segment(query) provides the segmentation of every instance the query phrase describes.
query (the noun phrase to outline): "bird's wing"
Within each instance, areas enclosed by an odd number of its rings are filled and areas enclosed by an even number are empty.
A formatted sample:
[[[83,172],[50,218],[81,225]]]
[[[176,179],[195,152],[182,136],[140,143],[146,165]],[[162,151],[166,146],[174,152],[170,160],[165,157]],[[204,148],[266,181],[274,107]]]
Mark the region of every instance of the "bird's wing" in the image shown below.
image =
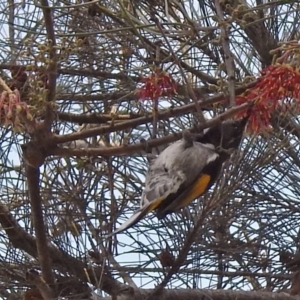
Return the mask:
[[[151,167],[148,174],[144,191],[142,195],[141,203],[144,205],[149,202],[153,203],[151,207],[153,210],[158,208],[161,212],[165,208],[171,205],[172,208],[172,202],[176,202],[174,204],[178,209],[188,204],[193,200],[201,195],[207,190],[212,178],[209,174],[205,174],[202,172],[206,165],[214,161],[218,158],[218,154],[213,149],[213,145],[206,146],[200,143],[194,142],[192,147],[184,148],[179,149],[182,145],[181,143],[176,144],[157,159]]]
[[[198,178],[200,173],[207,163],[217,158],[218,156],[211,148],[207,147],[200,143],[194,142],[192,146],[185,148],[185,142],[182,140],[171,145],[162,152],[153,162],[150,167],[146,177],[145,187],[141,199],[141,204],[140,209],[114,232],[111,235],[121,232],[134,225],[143,218],[145,217],[145,215],[161,206],[167,206],[164,202],[169,195],[178,193],[181,187],[188,186]],[[192,190],[189,197],[188,203],[198,196],[197,192]],[[209,180],[208,176],[205,180]]]
[[[140,209],[138,210],[125,222],[115,231],[108,236],[114,235],[123,231],[134,225],[146,216],[145,215],[154,210],[155,210],[170,193],[175,193],[186,179],[185,175],[179,170],[175,170],[171,173],[166,167],[166,161],[168,163],[170,159],[168,153],[174,153],[174,159],[176,159],[176,155],[181,152],[181,148],[182,144],[180,140],[167,148],[152,162],[147,173],[144,191],[143,191],[141,199]]]
[[[143,204],[134,214],[115,231],[108,236],[114,235],[123,231],[133,226],[142,219],[150,212],[156,209],[164,200],[170,193],[175,193],[179,188],[185,180],[184,175],[179,172],[175,172],[171,175],[162,168],[157,168],[151,169],[151,166],[148,174],[149,178],[147,181],[146,186],[142,194]]]

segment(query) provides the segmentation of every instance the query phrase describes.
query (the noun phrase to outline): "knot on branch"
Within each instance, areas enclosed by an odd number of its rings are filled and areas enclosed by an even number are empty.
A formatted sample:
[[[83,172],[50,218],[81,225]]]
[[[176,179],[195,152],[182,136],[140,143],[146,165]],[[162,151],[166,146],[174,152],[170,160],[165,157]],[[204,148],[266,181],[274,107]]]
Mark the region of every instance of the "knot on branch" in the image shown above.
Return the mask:
[[[21,146],[23,153],[23,157],[27,165],[32,166],[30,167],[36,168],[40,167],[44,162],[46,157],[47,157],[47,153],[45,149],[39,145],[33,142],[29,142],[29,143],[22,145]]]

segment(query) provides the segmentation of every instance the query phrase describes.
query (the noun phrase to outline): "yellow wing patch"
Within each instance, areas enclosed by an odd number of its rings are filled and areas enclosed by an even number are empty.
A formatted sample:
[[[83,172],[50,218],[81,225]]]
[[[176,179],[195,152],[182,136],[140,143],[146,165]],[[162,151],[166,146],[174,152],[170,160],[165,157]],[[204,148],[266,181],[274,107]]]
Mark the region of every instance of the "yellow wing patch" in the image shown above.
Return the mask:
[[[189,192],[183,200],[178,206],[178,209],[183,207],[187,205],[192,201],[203,194],[205,191],[210,182],[211,178],[211,176],[206,174],[204,174],[199,177],[199,178],[194,184],[191,188]]]
[[[150,212],[156,209],[165,199],[166,198],[161,198],[163,197],[159,198],[153,201],[153,203],[149,206],[147,211]]]
[[[186,196],[181,203],[180,202],[177,208],[176,206],[176,210],[186,206],[187,205],[196,198],[202,195],[205,191],[210,182],[211,178],[211,176],[203,173],[190,189]],[[148,207],[147,212],[148,213],[158,208],[160,204],[166,199],[161,197],[157,199]]]

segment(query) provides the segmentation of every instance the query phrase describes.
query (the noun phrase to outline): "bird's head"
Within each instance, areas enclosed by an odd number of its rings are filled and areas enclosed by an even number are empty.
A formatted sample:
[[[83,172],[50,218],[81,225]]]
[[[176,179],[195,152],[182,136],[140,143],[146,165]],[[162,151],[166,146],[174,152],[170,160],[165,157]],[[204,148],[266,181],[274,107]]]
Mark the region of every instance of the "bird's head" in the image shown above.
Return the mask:
[[[203,135],[198,138],[197,137],[197,141],[204,144],[212,144],[216,149],[225,150],[237,149],[239,147],[243,134],[246,125],[249,117],[246,117],[239,120],[232,120],[223,122],[205,130]]]

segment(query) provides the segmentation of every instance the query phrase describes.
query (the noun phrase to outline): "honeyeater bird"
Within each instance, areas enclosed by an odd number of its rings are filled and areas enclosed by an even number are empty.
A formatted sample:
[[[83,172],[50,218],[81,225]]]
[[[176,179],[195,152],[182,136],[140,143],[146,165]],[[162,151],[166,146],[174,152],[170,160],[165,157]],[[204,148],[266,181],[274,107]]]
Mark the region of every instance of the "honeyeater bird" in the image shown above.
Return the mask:
[[[155,210],[159,219],[186,206],[192,201],[202,195],[214,184],[218,177],[222,168],[222,164],[228,159],[233,151],[239,147],[248,118],[248,117],[238,120],[232,120],[219,123],[212,127],[204,130],[203,134],[193,136],[189,131],[184,131],[182,139],[170,145],[152,161],[146,176],[145,185],[141,198],[140,208],[124,223],[114,232],[111,235],[118,233],[134,225],[143,218],[150,212]]]

